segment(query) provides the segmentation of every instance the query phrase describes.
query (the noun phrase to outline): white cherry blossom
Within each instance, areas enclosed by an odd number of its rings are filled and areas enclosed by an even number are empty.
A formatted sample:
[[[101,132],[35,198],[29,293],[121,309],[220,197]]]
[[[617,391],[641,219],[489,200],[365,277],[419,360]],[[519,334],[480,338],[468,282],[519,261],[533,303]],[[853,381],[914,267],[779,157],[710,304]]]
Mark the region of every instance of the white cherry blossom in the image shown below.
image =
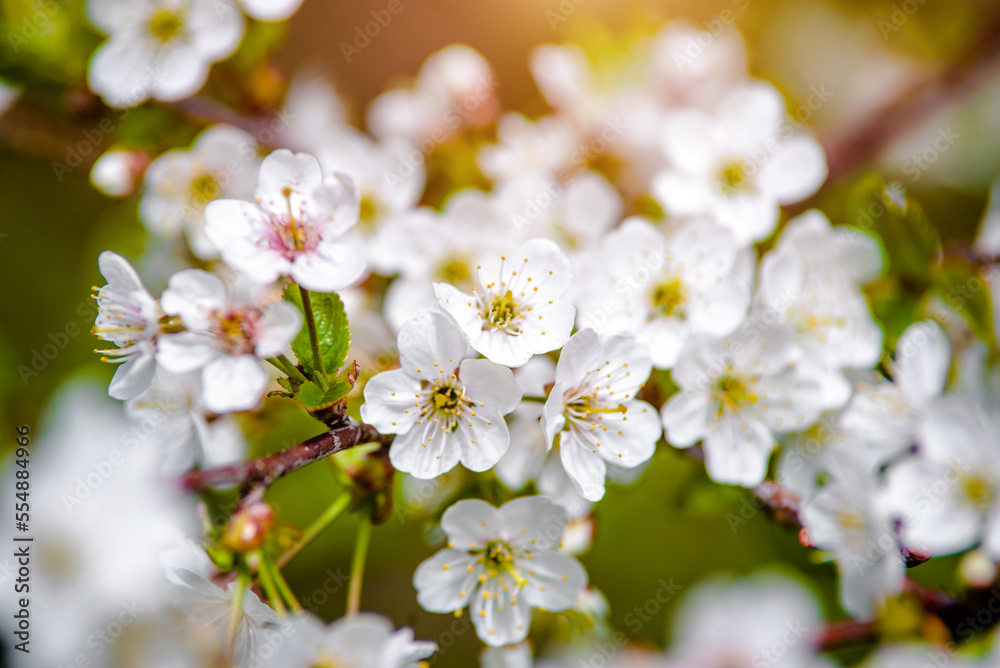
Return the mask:
[[[970,397],[952,393],[936,403],[920,423],[917,452],[890,467],[887,474],[888,499],[900,519],[900,540],[904,547],[924,556],[939,556],[963,551],[979,543],[995,558],[1000,557],[1000,456],[995,447],[1000,441],[1000,410],[990,413]]]
[[[786,324],[771,326],[750,319],[745,326],[723,339],[699,337],[688,340],[673,371],[673,379],[681,388],[661,410],[666,440],[675,447],[685,448],[702,439],[708,474],[718,482],[754,487],[764,479],[771,452],[776,444],[775,433],[807,429],[823,410],[821,385],[813,378],[800,374],[795,365],[799,352],[794,341],[794,331]]]
[[[560,438],[559,450],[562,464],[580,494],[590,501],[600,500],[604,494],[604,484],[608,466],[632,468],[651,458],[661,432],[659,418],[654,408],[645,402],[636,399],[636,394],[648,378],[652,368],[648,352],[631,337],[619,336],[602,339],[593,330],[585,329],[574,335],[563,349],[557,366],[555,382],[544,408],[542,425],[550,448],[557,434]]]
[[[892,381],[861,384],[856,390],[842,418],[842,427],[865,439],[879,443],[888,448],[904,449],[913,444],[921,420],[938,400],[944,391],[950,364],[950,343],[942,329],[934,321],[922,321],[908,327],[899,338],[894,359],[890,367]]]
[[[806,133],[798,132],[785,120],[784,103],[779,93],[770,85],[758,82],[745,84],[729,93],[710,114],[694,109],[677,111],[665,120],[663,134],[663,147],[671,167],[658,176],[653,185],[653,194],[668,213],[680,216],[709,215],[731,231],[744,244],[761,240],[770,235],[777,223],[780,205],[796,202],[812,194],[826,178],[827,170],[823,149]]]
[[[159,366],[150,388],[126,403],[126,415],[143,430],[155,430],[154,438],[162,443],[160,470],[165,475],[178,475],[189,468],[196,462],[205,467],[222,466],[240,461],[246,453],[246,443],[242,432],[230,417],[214,415],[203,406],[201,373],[174,374]]]
[[[120,364],[110,384],[109,395],[117,399],[126,400],[133,398],[148,388],[152,382],[156,367],[155,360],[156,348],[155,341],[160,332],[160,320],[162,313],[160,306],[144,286],[136,271],[121,255],[105,250],[99,257],[99,268],[107,283],[95,296],[99,310],[94,324],[94,334],[101,339],[114,343],[117,348],[98,351],[104,355],[104,360]]]
[[[517,643],[527,636],[531,620],[531,608],[540,608],[556,612],[572,607],[587,582],[586,572],[576,560],[556,550],[566,522],[564,511],[548,498],[535,496],[516,499],[498,508],[479,500],[462,500],[450,507],[443,515],[441,525],[448,538],[448,546],[421,564],[414,575],[418,601],[423,608],[432,612],[451,612],[461,610],[467,606],[478,635],[487,645],[496,646]]]
[[[508,113],[501,118],[497,127],[499,144],[482,146],[477,155],[477,164],[486,176],[499,183],[508,182],[522,176],[529,175],[537,180],[551,180],[571,166],[571,160],[577,148],[577,136],[567,119],[557,116],[545,116],[534,122],[517,113]]]
[[[562,464],[558,448],[550,449],[541,422],[544,405],[535,401],[522,401],[508,417],[508,424],[511,437],[509,449],[492,470],[502,483],[513,491],[521,491],[529,482],[534,481],[539,493],[546,495],[564,508],[572,520],[578,520],[589,515],[592,504],[583,498]],[[515,371],[514,376],[524,395],[539,398],[546,395],[546,385],[554,384],[556,365],[547,357],[537,356]]]
[[[215,275],[198,269],[180,271],[172,277],[161,299],[165,313],[179,316],[186,330],[163,338],[157,357],[158,362],[169,371],[181,373],[202,369],[203,401],[206,409],[219,413],[239,411],[253,408],[260,402],[270,379],[260,360],[283,354],[302,326],[302,316],[296,308],[287,302],[268,300],[257,286],[243,282],[228,285]]]
[[[884,489],[869,468],[844,457],[835,470],[831,471],[829,480],[810,502],[803,507],[800,518],[812,544],[833,553],[839,573],[840,599],[842,606],[852,615],[863,618],[873,618],[887,597],[901,592],[905,575],[905,566],[893,517]]]
[[[484,471],[492,467],[508,449],[509,433],[503,416],[511,412],[520,401],[521,393],[510,370],[487,360],[471,359],[468,344],[449,318],[439,313],[429,312],[412,319],[401,328],[398,338],[401,368],[377,374],[365,387],[361,418],[382,432],[397,434],[388,454],[395,468],[421,478],[432,478],[452,469],[460,462],[471,471]]]
[[[419,146],[434,146],[446,141],[468,127],[482,127],[494,118],[498,110],[495,89],[499,84],[494,80],[491,66],[479,52],[465,44],[452,44],[430,55],[422,65],[412,87],[391,89],[381,94],[369,105],[365,120],[372,135],[380,139],[403,138]]]
[[[694,334],[723,336],[733,331],[745,319],[750,302],[750,289],[753,278],[753,252],[740,246],[730,232],[706,220],[695,221],[660,232],[644,219],[630,218],[608,235],[583,264],[594,268],[582,277],[578,293],[578,320],[581,327],[589,327],[603,335],[630,333],[648,349],[657,368],[673,368],[685,341]]]
[[[572,283],[571,262],[553,241],[535,238],[522,245],[508,256],[502,254],[498,260],[477,267],[476,282],[471,294],[465,293],[450,285],[438,283],[433,286],[441,308],[453,318],[474,348],[492,361],[510,366],[521,366],[534,355],[558,349],[568,340],[572,329],[575,309],[565,296]]]
[[[63,385],[51,399],[37,427],[31,424],[30,487],[30,534],[16,531],[13,520],[0,527],[0,537],[8,546],[19,545],[13,538],[30,536],[31,572],[23,595],[30,596],[32,630],[60,630],[44,642],[30,642],[30,654],[8,651],[4,664],[24,667],[73,665],[79,656],[94,656],[95,631],[138,608],[142,620],[151,621],[163,608],[158,589],[163,580],[158,556],[172,545],[177,534],[197,530],[193,500],[181,494],[172,480],[164,480],[158,470],[161,451],[158,434],[126,420],[121,403],[105,397],[99,382],[79,377]],[[14,495],[20,467],[11,464],[0,477],[0,485],[10,492],[0,499],[0,511],[12,519],[19,499]],[[10,639],[17,630],[17,596],[0,596],[0,627]],[[12,547],[0,561],[0,571],[12,593],[20,565]],[[131,642],[135,634],[124,633],[119,642]]]
[[[149,229],[166,238],[176,238],[184,233],[194,254],[203,259],[215,259],[220,252],[205,235],[204,211],[209,202],[218,199],[244,199],[252,196],[254,183],[259,165],[256,142],[250,134],[236,127],[225,125],[215,125],[202,132],[189,149],[170,149],[151,163],[145,174],[144,191],[139,210],[141,219]]]
[[[520,237],[524,239],[543,237],[558,243],[575,262],[577,276],[584,260],[580,255],[598,244],[604,234],[620,221],[623,208],[622,197],[605,177],[588,169],[565,180],[544,180],[529,174],[524,174],[503,184],[497,189],[495,205],[501,214],[509,218]]]
[[[879,275],[882,265],[881,249],[875,239],[860,231],[841,227],[833,229],[824,215],[814,209],[789,222],[775,247],[762,259],[760,284],[754,298],[757,312],[770,311],[783,317],[796,330],[796,340],[804,355],[798,366],[807,372],[812,368],[816,378],[825,383],[829,406],[843,407],[850,395],[850,387],[841,370],[873,368],[880,359],[882,350],[882,332],[872,316],[859,284]]]
[[[231,621],[234,598],[239,583],[229,582],[224,588],[215,584],[203,575],[179,567],[172,569],[169,579],[172,586],[166,595],[172,606],[184,615],[186,629],[191,638],[200,639],[208,646],[223,647]],[[282,634],[282,623],[276,612],[262,602],[253,591],[248,588],[242,594],[241,606],[236,622],[232,653],[232,666],[251,666],[260,663],[261,648],[269,644],[270,639]]]
[[[738,580],[722,577],[714,578],[685,593],[675,617],[671,648],[666,666],[690,667],[731,666],[772,666],[776,668],[833,668],[834,664],[818,657],[813,640],[821,631],[822,619],[820,607],[815,597],[797,581],[776,573],[763,572]]]
[[[131,0],[125,3],[114,0],[88,0],[87,11],[91,22],[110,36],[91,57],[87,83],[107,104],[117,107],[133,107],[151,98],[167,101],[177,101],[195,93],[205,84],[211,64],[230,56],[239,44],[244,32],[244,15],[232,4],[210,0]]]
[[[418,668],[418,661],[431,655],[437,647],[431,642],[413,640],[413,630],[406,628],[396,630],[387,618],[371,613],[361,613],[337,620],[327,626],[316,616],[307,614],[292,620],[289,635],[293,639],[283,644],[264,665],[273,668],[312,668],[316,666],[349,666],[353,668]]]
[[[363,276],[365,265],[361,249],[343,236],[357,222],[359,207],[356,185],[348,176],[337,173],[324,177],[318,162],[312,155],[280,149],[266,157],[262,163],[253,202],[230,199],[213,201],[205,209],[205,234],[219,250],[225,262],[260,283],[270,283],[282,276],[290,276],[300,285],[310,290],[332,292],[353,284]]]

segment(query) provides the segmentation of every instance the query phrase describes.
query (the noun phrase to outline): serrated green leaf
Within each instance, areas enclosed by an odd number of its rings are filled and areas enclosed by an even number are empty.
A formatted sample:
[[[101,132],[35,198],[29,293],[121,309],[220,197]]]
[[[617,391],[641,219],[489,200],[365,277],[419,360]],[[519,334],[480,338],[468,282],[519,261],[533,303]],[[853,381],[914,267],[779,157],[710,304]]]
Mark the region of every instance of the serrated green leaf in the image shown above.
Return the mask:
[[[890,188],[878,174],[869,174],[856,184],[849,197],[847,223],[878,235],[888,253],[889,272],[910,284],[915,291],[921,291],[929,286],[929,276],[940,260],[941,242],[937,231],[929,221],[922,207],[900,189]]]
[[[295,400],[305,408],[310,411],[312,411],[329,406],[341,399],[349,393],[351,389],[350,384],[345,382],[338,382],[324,392],[317,384],[310,381],[302,384],[295,396]]]
[[[338,295],[310,292],[310,299],[315,320],[319,346],[328,380],[333,378],[339,368],[344,365],[350,345],[350,334],[348,322],[343,303]],[[305,324],[292,343],[292,349],[300,365],[312,379],[316,378],[318,368],[313,358],[308,328]],[[297,285],[289,285],[284,292],[285,299],[303,311],[301,296]]]

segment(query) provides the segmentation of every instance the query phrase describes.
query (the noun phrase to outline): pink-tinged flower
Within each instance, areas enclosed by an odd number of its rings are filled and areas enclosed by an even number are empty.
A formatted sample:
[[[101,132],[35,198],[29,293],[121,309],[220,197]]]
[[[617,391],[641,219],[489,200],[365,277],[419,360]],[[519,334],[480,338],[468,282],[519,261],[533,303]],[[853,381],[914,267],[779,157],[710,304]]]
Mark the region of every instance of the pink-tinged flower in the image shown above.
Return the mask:
[[[311,155],[280,149],[266,157],[261,166],[254,202],[238,200],[219,200],[211,202],[205,209],[206,235],[220,250],[223,260],[259,283],[272,283],[282,276],[289,276],[306,289],[324,292],[340,290],[358,281],[366,269],[361,249],[343,236],[357,222],[359,214],[359,196],[354,182],[346,175],[337,173],[324,177],[318,161]]]
[[[166,313],[179,316],[187,331],[162,337],[157,360],[166,369],[177,374],[202,369],[203,403],[208,410],[218,413],[246,410],[258,405],[270,379],[259,360],[282,354],[301,328],[302,318],[298,310],[286,302],[270,301],[245,286],[228,286],[216,276],[202,270],[192,269],[179,272],[171,278],[162,298],[163,307]]]
[[[109,395],[119,400],[129,400],[139,395],[151,385],[156,367],[155,360],[155,339],[160,331],[159,321],[162,314],[156,301],[143,285],[136,271],[121,255],[105,250],[99,257],[99,267],[108,284],[99,289],[95,298],[99,309],[93,332],[99,338],[114,343],[118,348],[96,351],[105,355],[104,360],[120,364],[110,384]]]

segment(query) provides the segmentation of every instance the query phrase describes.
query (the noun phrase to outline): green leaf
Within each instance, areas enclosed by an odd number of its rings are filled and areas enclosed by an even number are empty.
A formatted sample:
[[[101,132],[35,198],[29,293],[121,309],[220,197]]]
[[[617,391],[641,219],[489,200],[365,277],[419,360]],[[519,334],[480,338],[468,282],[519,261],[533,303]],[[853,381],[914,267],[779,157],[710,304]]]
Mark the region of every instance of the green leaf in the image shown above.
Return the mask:
[[[279,376],[277,379],[278,384],[287,391],[293,394],[297,392],[298,388],[301,384],[300,382],[285,376]]]
[[[325,392],[315,383],[310,381],[302,384],[295,396],[296,401],[309,411],[314,411],[332,405],[347,395],[351,389],[351,385],[344,381],[337,382]]]
[[[994,321],[992,301],[989,292],[989,285],[982,279],[976,266],[958,258],[948,257],[943,262],[938,272],[934,276],[935,292],[952,308],[966,318],[973,333],[992,347],[996,345],[993,325]]]
[[[888,253],[890,273],[899,278],[917,293],[929,287],[929,276],[939,262],[941,253],[941,242],[937,231],[927,218],[922,207],[900,189],[888,186],[878,174],[870,174],[857,182],[849,196],[847,223],[878,235]]]
[[[316,325],[319,346],[328,380],[333,378],[337,370],[344,365],[350,345],[350,334],[348,322],[343,303],[338,295],[309,292]],[[292,349],[301,367],[309,377],[316,379],[317,367],[313,359],[308,327],[304,325],[292,343]],[[302,313],[303,309],[298,285],[290,284],[284,291],[285,300],[295,305]]]

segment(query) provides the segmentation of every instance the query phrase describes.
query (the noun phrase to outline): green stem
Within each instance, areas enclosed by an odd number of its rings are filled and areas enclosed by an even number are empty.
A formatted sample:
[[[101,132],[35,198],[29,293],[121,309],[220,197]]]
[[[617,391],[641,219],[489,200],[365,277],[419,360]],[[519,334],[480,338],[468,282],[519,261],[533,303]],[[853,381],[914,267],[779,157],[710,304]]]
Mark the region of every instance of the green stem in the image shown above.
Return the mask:
[[[361,589],[367,552],[370,541],[372,527],[370,518],[362,516],[358,529],[351,567],[347,605],[347,615],[356,615],[360,609]]]
[[[322,389],[326,390],[326,371],[324,361],[320,350],[317,330],[309,292],[300,285],[299,288],[306,324],[308,329],[314,362],[315,366],[319,373],[316,380]]]
[[[313,540],[346,509],[351,499],[351,492],[344,492],[315,520],[307,527],[298,541],[277,560],[277,568],[282,568],[289,562],[306,546]]]
[[[306,382],[308,380],[288,358],[284,354],[276,357],[268,358],[267,362],[290,377],[300,382]]]
[[[243,602],[245,593],[250,581],[250,575],[244,567],[239,567],[237,571],[237,585],[233,594],[227,628],[227,637],[226,650],[228,656],[232,656],[232,651],[238,629],[242,620],[243,612]]]
[[[281,597],[292,611],[297,614],[302,614],[303,609],[275,563],[270,556],[265,556],[262,564],[267,568],[269,575],[273,580]]]
[[[528,395],[526,396],[522,396],[522,401],[544,404],[547,402],[547,397],[535,396]]]
[[[268,566],[267,559],[263,554],[259,553],[260,564],[258,570],[258,574],[261,584],[269,603],[273,607],[280,617],[284,618],[287,614],[287,610]]]

